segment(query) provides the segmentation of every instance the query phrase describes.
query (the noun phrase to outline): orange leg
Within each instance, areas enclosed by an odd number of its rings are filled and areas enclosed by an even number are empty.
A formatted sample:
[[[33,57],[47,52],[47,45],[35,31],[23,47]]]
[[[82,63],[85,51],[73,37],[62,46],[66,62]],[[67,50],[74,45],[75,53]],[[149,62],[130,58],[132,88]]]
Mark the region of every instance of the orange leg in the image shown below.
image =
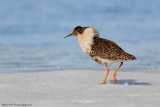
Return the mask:
[[[115,72],[114,72],[113,77],[114,85],[116,81],[117,82],[116,78],[116,74],[120,68],[123,64],[123,62],[121,62],[120,66],[119,66]]]
[[[101,83],[98,84],[106,84],[106,82],[108,75],[110,71],[109,67],[106,65],[107,69],[107,73],[105,78],[103,82]]]

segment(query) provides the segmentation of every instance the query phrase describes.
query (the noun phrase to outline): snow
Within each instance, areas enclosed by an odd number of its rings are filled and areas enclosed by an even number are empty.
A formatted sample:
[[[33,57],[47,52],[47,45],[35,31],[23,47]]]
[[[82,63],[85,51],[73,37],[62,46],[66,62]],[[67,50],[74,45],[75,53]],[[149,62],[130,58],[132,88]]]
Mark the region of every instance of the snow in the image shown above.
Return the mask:
[[[32,72],[10,73],[5,73],[0,75],[0,100],[1,104],[32,104],[33,107],[74,107],[81,106],[86,107],[88,106],[97,107],[97,106],[104,107],[159,107],[160,105],[160,77],[159,79],[160,72],[152,70],[153,71],[137,71],[133,72],[119,71],[117,75],[118,82],[114,85],[112,78],[113,71],[110,72],[107,82],[107,84],[103,85],[98,83],[102,82],[106,74],[106,71],[101,71],[81,70],[69,71],[65,70],[63,71],[39,72]]]

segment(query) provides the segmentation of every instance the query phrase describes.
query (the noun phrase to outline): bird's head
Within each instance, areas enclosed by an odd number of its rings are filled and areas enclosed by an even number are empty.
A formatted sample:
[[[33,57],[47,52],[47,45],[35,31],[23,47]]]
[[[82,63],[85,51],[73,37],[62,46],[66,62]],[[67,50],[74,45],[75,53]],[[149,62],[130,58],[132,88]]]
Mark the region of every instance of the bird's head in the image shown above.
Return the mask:
[[[72,33],[67,36],[63,37],[65,38],[73,35],[76,36],[80,35],[80,36],[84,35],[82,36],[86,36],[89,37],[87,36],[94,37],[99,37],[99,33],[97,29],[92,27],[84,27],[78,26],[76,27],[75,27]]]
[[[70,36],[74,36],[72,35],[77,36],[79,34],[83,34],[83,32],[84,32],[86,28],[90,28],[88,27],[84,27],[78,26],[74,28],[72,33],[67,36],[63,37],[65,38]]]

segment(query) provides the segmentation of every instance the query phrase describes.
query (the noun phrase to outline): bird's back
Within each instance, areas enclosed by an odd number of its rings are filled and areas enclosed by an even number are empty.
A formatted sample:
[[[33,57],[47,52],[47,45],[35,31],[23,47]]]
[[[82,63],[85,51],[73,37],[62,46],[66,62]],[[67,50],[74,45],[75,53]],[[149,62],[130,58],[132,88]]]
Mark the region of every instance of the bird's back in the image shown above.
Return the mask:
[[[94,37],[93,44],[90,52],[90,56],[93,58],[94,57],[100,57],[101,59],[105,59],[114,61],[118,60],[116,61],[120,60],[118,61],[134,60],[137,59],[134,56],[126,52],[121,48],[114,42],[109,40],[97,37]]]

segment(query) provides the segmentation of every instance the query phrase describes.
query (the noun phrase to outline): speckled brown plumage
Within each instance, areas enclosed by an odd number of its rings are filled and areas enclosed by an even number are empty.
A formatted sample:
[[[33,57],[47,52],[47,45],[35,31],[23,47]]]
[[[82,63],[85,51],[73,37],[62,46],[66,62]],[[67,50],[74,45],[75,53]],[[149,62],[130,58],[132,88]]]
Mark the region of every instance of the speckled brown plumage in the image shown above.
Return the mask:
[[[92,48],[91,47],[91,52],[88,54],[92,57],[98,56],[104,59],[113,60],[122,60],[126,61],[127,60],[135,60],[136,58],[132,55],[127,53],[115,43],[112,41],[105,39],[100,38],[98,37],[94,37],[93,45],[91,46]]]

